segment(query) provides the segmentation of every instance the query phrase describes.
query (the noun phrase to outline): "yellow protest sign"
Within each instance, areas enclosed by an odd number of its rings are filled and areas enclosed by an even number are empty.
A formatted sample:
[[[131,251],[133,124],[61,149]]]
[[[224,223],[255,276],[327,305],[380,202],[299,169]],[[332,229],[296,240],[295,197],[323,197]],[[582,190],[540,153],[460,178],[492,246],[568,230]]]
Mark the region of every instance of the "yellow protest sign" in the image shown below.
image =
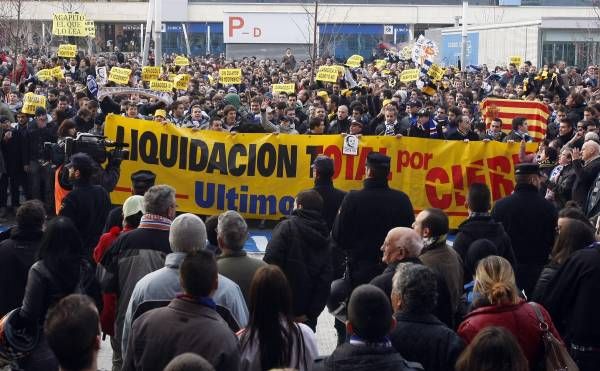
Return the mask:
[[[379,69],[382,69],[386,67],[387,63],[385,60],[377,59],[379,60],[375,60],[374,63],[375,67]]]
[[[186,74],[179,74],[175,76],[173,81],[175,89],[180,90],[187,90],[190,79],[190,75]]]
[[[359,67],[361,63],[364,59],[362,56],[358,55],[351,55],[347,60],[346,65],[347,65],[354,68],[357,67]]]
[[[294,82],[289,84],[274,84],[272,85],[272,89],[273,93],[286,92],[284,93],[290,94],[294,94],[295,92],[295,86]]]
[[[44,81],[50,80],[53,78],[51,69],[45,69],[38,71],[36,74],[36,76],[39,80]]]
[[[46,108],[46,97],[42,95],[37,95],[30,92],[24,95],[22,111],[24,113],[34,115],[37,107]]]
[[[76,56],[77,52],[77,46],[72,44],[60,44],[57,52],[57,56],[62,57],[69,58],[73,58]]]
[[[419,70],[417,69],[410,69],[402,71],[402,72],[400,76],[400,81],[403,82],[409,82],[416,81],[419,77]]]
[[[190,64],[188,58],[183,56],[177,56],[174,62],[176,66],[187,66]]]
[[[131,73],[131,69],[122,68],[118,67],[113,67],[110,69],[108,81],[112,81],[118,84],[127,85],[129,82],[129,78]]]
[[[62,69],[60,66],[56,66],[50,70],[51,72],[52,77],[59,80],[62,79],[64,79],[64,74]]]
[[[412,46],[406,46],[400,51],[399,55],[402,60],[411,60],[412,58]]]
[[[435,81],[441,80],[443,78],[445,71],[445,69],[436,64],[432,64],[429,69],[427,74]]]
[[[74,36],[83,37],[88,36],[88,31],[86,27],[86,17],[84,14],[72,13],[54,13],[53,17],[52,34],[60,36]]]
[[[408,195],[416,212],[429,207],[441,208],[449,215],[451,227],[454,228],[469,215],[465,203],[469,185],[476,182],[488,184],[493,201],[511,194],[514,189],[514,168],[519,154],[519,144],[449,141],[405,137],[401,139],[383,136],[362,136],[357,156],[342,154],[344,138],[338,135],[272,135],[239,133],[233,137],[228,133],[212,131],[195,131],[170,125],[166,126],[154,125],[150,122],[110,114],[106,119],[105,134],[108,139],[129,144],[130,152],[121,165],[121,178],[111,195],[113,203],[123,203],[131,194],[130,176],[133,172],[144,169],[156,173],[156,184],[171,184],[176,190],[178,211],[209,215],[215,215],[229,209],[235,209],[246,217],[276,220],[292,211],[295,197],[299,191],[312,188],[314,184],[311,165],[318,154],[323,153],[334,160],[333,180],[336,187],[347,191],[363,187],[366,157],[372,151],[387,153],[391,160],[389,187],[401,190]],[[535,144],[528,144],[527,151],[535,151]]]
[[[509,59],[509,64],[513,64],[517,67],[519,67],[523,62],[523,57],[521,56],[510,56]]]
[[[172,92],[173,88],[173,83],[169,81],[165,81],[153,80],[154,81],[150,81],[150,89],[152,90],[164,92]]]
[[[320,66],[316,76],[316,80],[318,81],[333,82],[333,83],[337,82],[339,71],[338,73],[339,69],[337,66]]]
[[[160,67],[156,66],[144,66],[142,69],[142,80],[145,81],[149,81],[156,80],[160,77],[161,71]]]
[[[95,24],[94,21],[90,20],[86,20],[85,26],[86,28],[86,36],[91,37],[95,37],[96,32],[95,28]]]
[[[241,69],[222,69],[220,70],[219,71],[219,79],[220,83],[226,85],[241,84]]]

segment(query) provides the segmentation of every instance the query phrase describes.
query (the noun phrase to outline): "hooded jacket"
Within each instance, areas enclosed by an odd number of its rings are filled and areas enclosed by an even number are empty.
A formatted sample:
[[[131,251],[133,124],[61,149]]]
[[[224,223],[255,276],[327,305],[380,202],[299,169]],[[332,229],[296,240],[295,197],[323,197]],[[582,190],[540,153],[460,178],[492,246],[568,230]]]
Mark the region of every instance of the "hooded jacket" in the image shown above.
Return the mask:
[[[516,261],[510,238],[504,229],[501,223],[495,221],[489,216],[477,215],[469,218],[459,225],[458,231],[454,242],[453,247],[460,256],[464,264],[466,260],[467,252],[471,244],[476,240],[485,238],[493,242],[497,249],[499,255],[505,258],[514,266]],[[470,281],[471,277],[464,277]]]
[[[300,316],[305,315],[309,318],[317,318],[325,306],[329,293],[332,276],[331,255],[329,235],[329,230],[319,211],[304,209],[295,209],[290,216],[275,227],[272,238],[268,243],[263,260],[267,263],[279,266],[285,274],[290,284],[294,301],[294,316]]]

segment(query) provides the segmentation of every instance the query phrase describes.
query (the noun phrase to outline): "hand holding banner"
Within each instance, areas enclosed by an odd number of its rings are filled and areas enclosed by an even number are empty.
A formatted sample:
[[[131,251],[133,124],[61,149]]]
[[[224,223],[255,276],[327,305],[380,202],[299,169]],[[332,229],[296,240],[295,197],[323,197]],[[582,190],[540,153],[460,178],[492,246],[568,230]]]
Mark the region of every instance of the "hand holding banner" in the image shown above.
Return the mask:
[[[125,85],[129,84],[129,78],[131,73],[131,69],[121,68],[117,67],[113,67],[110,69],[108,81],[112,81],[118,84]]]

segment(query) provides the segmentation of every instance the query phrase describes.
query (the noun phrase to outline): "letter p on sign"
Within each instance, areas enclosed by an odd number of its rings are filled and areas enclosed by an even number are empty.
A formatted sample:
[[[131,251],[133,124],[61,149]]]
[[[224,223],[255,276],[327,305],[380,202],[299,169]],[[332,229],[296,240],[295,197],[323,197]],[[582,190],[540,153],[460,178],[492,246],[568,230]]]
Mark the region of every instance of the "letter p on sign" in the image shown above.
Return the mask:
[[[236,16],[230,16],[229,19],[229,37],[233,37],[234,30],[237,29],[242,29],[244,25],[244,20],[242,17]]]

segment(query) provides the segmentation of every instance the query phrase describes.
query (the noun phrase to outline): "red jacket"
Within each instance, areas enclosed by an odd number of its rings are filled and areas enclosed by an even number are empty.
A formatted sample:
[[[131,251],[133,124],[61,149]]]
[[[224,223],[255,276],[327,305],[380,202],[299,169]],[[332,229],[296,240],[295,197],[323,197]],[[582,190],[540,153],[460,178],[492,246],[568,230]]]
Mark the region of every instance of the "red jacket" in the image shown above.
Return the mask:
[[[458,328],[458,333],[468,345],[477,334],[481,330],[489,326],[497,326],[505,328],[511,332],[516,338],[529,362],[530,368],[534,370],[534,365],[538,364],[540,358],[543,354],[543,344],[541,336],[542,335],[534,308],[529,304],[522,300],[520,303],[512,305],[486,306],[476,309],[467,315]],[[559,334],[554,325],[549,314],[542,306],[538,304],[546,322],[553,335],[558,339],[562,341]]]
[[[102,331],[110,336],[114,336],[114,326],[116,315],[116,307],[117,299],[116,294],[109,293],[111,294],[103,294],[103,309],[100,315],[100,319]],[[133,228],[126,227],[123,231],[117,226],[113,227],[106,233],[101,236],[98,243],[93,252],[93,257],[96,263],[100,263],[104,254],[108,251],[114,242],[122,232],[126,232],[132,230]]]

